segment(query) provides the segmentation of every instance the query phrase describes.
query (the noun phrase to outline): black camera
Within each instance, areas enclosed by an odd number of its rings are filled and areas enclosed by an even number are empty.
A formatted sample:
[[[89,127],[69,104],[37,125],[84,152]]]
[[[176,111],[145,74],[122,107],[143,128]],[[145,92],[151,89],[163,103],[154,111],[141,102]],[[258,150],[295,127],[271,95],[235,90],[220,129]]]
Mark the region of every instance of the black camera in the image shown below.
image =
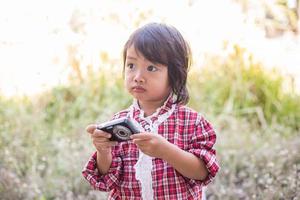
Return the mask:
[[[117,119],[99,124],[98,126],[97,124],[97,129],[110,133],[113,136],[109,139],[112,141],[118,141],[120,142],[130,140],[130,136],[133,134],[139,133],[140,132],[138,128],[132,123],[128,117],[124,117]]]

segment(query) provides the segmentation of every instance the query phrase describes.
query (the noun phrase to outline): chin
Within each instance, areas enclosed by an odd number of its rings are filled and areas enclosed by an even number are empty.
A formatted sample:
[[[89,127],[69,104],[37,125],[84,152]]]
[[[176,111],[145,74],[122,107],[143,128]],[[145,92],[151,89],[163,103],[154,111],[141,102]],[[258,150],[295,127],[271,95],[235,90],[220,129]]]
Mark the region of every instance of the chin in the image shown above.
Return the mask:
[[[136,99],[141,100],[143,99],[143,95],[132,92],[130,93],[132,97]]]
[[[140,95],[133,95],[134,98],[140,101],[144,101],[148,99]]]

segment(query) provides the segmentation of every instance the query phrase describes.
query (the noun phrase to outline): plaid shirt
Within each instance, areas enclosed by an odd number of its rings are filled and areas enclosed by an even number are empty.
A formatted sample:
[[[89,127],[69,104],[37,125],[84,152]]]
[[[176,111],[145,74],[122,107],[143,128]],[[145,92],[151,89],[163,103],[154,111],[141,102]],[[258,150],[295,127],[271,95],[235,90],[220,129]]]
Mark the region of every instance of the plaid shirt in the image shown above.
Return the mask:
[[[152,163],[153,167],[152,172],[152,185],[154,193],[154,199],[194,199],[201,199],[203,186],[208,184],[215,176],[219,169],[216,159],[216,153],[213,147],[216,141],[216,135],[210,123],[195,111],[183,105],[176,105],[175,109],[168,119],[161,123],[158,127],[158,132],[170,142],[176,145],[182,149],[193,154],[203,160],[207,168],[209,173],[207,177],[204,181],[190,179],[182,175],[177,171],[173,167],[163,160],[158,158],[153,158]],[[97,167],[97,153],[93,154],[83,170],[82,173],[85,178],[91,185],[94,189],[109,192],[109,199],[141,199],[141,186],[140,182],[136,180],[134,166],[139,158],[139,151],[136,145],[129,141],[119,143],[112,148],[112,163],[108,172],[104,175],[99,174]],[[129,109],[121,111],[114,116],[114,119],[127,116],[130,111],[135,120],[147,130],[149,126],[148,120],[155,122],[159,116],[169,111],[173,105],[173,101],[170,97],[161,108],[155,113],[145,119],[143,112],[135,102]]]

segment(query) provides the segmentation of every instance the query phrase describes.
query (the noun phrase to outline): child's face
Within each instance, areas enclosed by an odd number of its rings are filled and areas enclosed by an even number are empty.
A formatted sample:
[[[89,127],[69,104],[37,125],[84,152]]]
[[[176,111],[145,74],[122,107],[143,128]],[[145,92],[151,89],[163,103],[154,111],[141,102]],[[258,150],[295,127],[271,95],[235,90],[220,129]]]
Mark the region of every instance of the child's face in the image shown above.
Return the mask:
[[[141,103],[163,103],[169,95],[171,90],[168,79],[168,69],[166,65],[159,64],[155,64],[151,62],[144,58],[144,57],[141,53],[136,51],[133,45],[127,49],[127,53],[125,65],[125,84],[127,89],[132,96],[137,99]]]

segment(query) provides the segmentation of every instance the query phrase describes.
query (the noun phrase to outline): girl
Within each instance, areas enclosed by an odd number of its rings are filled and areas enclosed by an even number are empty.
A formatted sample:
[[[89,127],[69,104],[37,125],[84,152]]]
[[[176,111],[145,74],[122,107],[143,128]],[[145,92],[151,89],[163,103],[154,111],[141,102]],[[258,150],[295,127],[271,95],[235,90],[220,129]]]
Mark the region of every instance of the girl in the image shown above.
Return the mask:
[[[123,54],[125,82],[126,89],[134,98],[133,104],[127,109],[116,113],[113,119],[127,116],[139,126],[142,132],[131,136],[131,140],[117,143],[109,140],[111,134],[97,129],[95,124],[89,125],[86,130],[90,135],[97,151],[93,154],[82,172],[87,181],[96,189],[109,192],[109,199],[142,199],[146,200],[155,199],[202,199],[202,187],[208,184],[215,176],[219,169],[216,159],[216,153],[213,147],[216,141],[216,135],[210,123],[195,111],[185,106],[189,98],[188,92],[186,87],[187,73],[191,58],[190,47],[176,28],[164,24],[152,23],[139,28],[131,35],[124,48]]]

